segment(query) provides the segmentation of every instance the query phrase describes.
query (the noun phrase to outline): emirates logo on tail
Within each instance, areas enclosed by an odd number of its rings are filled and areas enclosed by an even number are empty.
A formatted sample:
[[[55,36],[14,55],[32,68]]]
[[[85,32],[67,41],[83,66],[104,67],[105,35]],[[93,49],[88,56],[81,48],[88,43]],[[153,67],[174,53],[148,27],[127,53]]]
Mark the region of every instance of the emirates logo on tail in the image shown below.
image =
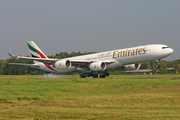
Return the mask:
[[[28,46],[30,50],[31,55],[33,56],[31,57],[43,58],[47,58],[48,60],[48,58],[39,48],[33,41],[29,41],[31,42],[28,42]]]

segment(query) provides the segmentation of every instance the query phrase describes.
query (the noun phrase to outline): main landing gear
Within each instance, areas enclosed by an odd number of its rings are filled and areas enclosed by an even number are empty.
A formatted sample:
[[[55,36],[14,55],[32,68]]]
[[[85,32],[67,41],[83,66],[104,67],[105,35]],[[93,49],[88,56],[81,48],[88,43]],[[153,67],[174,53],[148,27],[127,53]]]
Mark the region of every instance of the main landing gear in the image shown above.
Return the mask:
[[[81,75],[78,77],[83,78],[89,77],[98,78],[98,74],[90,73],[82,73],[84,74],[79,74]],[[99,78],[106,78],[104,77],[109,76],[109,73],[104,73],[101,75],[99,75]]]
[[[98,74],[88,73],[82,73],[84,74],[79,74],[81,75],[78,77],[83,78],[89,77],[98,78]]]
[[[99,78],[106,78],[104,77],[109,76],[109,73],[104,73],[101,75],[99,75]]]

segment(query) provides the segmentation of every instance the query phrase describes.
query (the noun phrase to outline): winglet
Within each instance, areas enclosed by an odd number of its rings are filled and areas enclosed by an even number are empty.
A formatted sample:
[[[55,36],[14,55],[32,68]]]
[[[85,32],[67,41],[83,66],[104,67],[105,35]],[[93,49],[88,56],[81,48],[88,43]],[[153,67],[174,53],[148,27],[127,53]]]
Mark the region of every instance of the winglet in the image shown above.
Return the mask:
[[[9,52],[6,53],[10,54],[8,55],[14,58],[16,58],[18,57]]]

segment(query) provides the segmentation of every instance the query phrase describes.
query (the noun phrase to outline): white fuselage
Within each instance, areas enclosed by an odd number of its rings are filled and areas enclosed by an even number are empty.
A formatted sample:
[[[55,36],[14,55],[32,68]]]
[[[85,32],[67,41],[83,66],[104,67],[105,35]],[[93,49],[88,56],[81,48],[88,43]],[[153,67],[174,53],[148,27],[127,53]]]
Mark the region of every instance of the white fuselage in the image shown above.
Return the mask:
[[[80,56],[73,57],[67,58],[65,58],[71,61],[72,60],[86,60],[97,61],[95,60],[102,61],[108,60],[111,61],[116,61],[107,65],[106,69],[110,69],[119,68],[125,65],[138,63],[151,61],[161,59],[166,57],[173,53],[173,49],[169,48],[167,45],[157,44],[151,44],[153,45],[148,45],[135,47],[123,49],[114,50],[110,51],[103,52],[92,54]],[[39,68],[41,69],[50,72],[65,73],[77,71],[83,71],[83,69],[72,66],[70,68],[63,70],[59,70],[53,67],[52,65],[49,67],[40,62],[39,63],[43,66]]]

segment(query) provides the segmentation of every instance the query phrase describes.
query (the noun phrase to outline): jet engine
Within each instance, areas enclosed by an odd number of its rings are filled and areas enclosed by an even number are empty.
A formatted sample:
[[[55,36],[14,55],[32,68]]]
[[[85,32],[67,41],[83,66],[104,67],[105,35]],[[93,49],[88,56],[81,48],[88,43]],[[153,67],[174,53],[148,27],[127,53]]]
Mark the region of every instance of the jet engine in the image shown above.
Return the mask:
[[[60,70],[67,69],[71,67],[71,63],[70,60],[64,59],[63,60],[59,60],[56,62],[55,62],[54,66],[55,68]]]
[[[141,67],[141,63],[137,63],[139,64],[134,64],[124,65],[124,69],[127,70],[137,70]]]
[[[91,63],[89,66],[89,69],[92,71],[99,71],[107,69],[106,68],[106,63],[102,62],[93,62],[95,63]]]

